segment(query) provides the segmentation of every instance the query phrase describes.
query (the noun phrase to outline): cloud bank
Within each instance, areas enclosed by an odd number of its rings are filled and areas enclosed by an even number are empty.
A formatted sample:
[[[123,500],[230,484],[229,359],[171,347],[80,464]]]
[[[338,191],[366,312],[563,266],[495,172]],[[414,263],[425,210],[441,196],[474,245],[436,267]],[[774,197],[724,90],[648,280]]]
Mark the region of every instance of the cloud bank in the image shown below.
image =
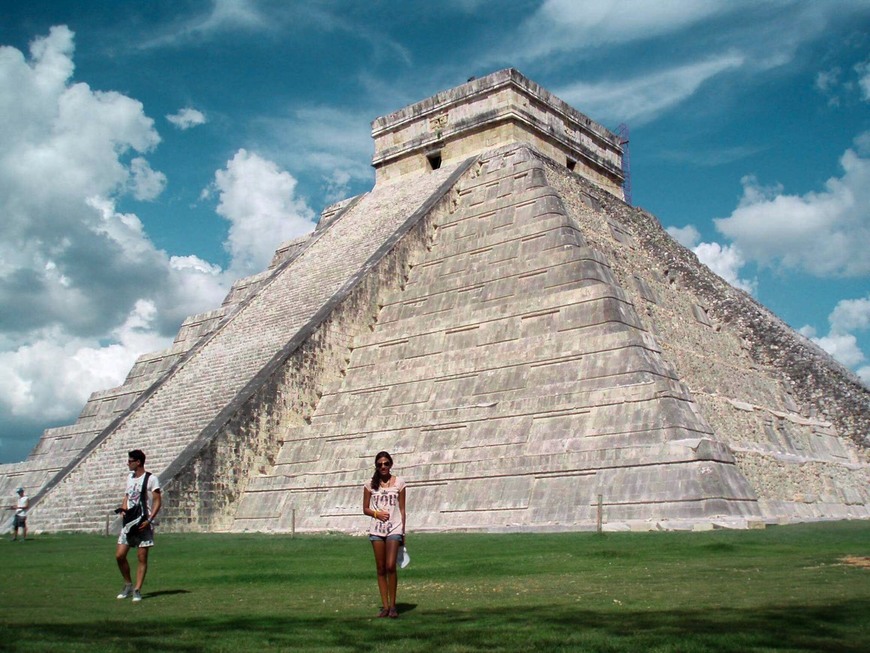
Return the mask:
[[[666,229],[677,241],[694,251],[701,261],[734,286],[754,293],[758,281],[741,278],[741,270],[750,262],[779,271],[800,271],[818,277],[861,277],[870,274],[870,182],[870,132],[865,132],[855,139],[853,146],[840,157],[842,176],[828,179],[823,190],[790,196],[779,183],[764,187],[756,178],[749,176],[742,178],[743,194],[737,207],[728,217],[714,220],[717,229],[730,243],[700,243],[700,232],[692,225]],[[870,366],[855,334],[870,329],[870,297],[841,300],[829,316],[830,331],[820,337],[812,327],[806,326],[799,330],[845,366],[852,368],[864,382],[870,384]]]
[[[826,336],[817,336],[815,329],[808,325],[799,330],[845,366],[853,368],[864,383],[870,387],[870,364],[867,364],[868,358],[859,346],[855,333],[870,330],[870,294],[863,298],[840,300],[828,317],[830,328]]]
[[[295,194],[295,179],[273,163],[241,149],[215,177],[220,197],[217,213],[232,224],[226,247],[232,256],[228,271],[192,255],[171,255],[154,245],[137,215],[117,210],[121,200],[152,201],[159,197],[168,183],[165,174],[151,168],[148,158],[162,140],[141,102],[117,92],[94,90],[84,82],[73,82],[74,33],[61,25],[31,44],[29,58],[13,47],[0,47],[0,214],[0,341],[0,429],[4,434],[0,449],[4,459],[16,446],[14,429],[52,419],[73,421],[92,390],[119,385],[139,355],[167,347],[184,317],[219,306],[233,279],[265,269],[278,243],[313,228],[313,212]],[[182,130],[206,120],[201,113],[189,108],[168,118]]]
[[[717,229],[735,244],[747,258],[766,266],[788,269],[800,269],[818,276],[857,276],[870,274],[870,211],[870,159],[865,157],[870,151],[870,131],[856,139],[854,149],[848,149],[839,160],[844,174],[827,180],[824,190],[800,195],[789,195],[778,185],[764,186],[755,177],[747,176],[742,179],[743,194],[738,206],[729,217],[714,220]]]

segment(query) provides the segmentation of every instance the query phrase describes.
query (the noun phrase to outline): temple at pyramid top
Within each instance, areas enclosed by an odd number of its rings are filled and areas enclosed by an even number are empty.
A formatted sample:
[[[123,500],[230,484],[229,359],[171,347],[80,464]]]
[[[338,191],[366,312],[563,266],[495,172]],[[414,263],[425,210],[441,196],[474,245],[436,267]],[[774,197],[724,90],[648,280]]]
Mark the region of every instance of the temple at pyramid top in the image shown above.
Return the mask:
[[[478,78],[377,119],[371,124],[375,148],[372,164],[376,170],[376,183],[395,180],[408,174],[431,170],[452,162],[457,162],[495,147],[512,143],[525,143],[623,200],[622,148],[618,136],[513,69],[509,68]]]

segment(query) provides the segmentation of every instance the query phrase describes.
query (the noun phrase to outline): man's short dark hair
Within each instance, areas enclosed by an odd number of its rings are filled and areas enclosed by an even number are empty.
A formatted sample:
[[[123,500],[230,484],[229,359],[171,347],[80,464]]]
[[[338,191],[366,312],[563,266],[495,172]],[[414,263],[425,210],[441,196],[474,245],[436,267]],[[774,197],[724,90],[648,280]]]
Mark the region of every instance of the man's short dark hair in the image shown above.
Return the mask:
[[[138,449],[128,452],[128,458],[130,459],[137,460],[140,464],[145,465],[146,456],[144,452]]]

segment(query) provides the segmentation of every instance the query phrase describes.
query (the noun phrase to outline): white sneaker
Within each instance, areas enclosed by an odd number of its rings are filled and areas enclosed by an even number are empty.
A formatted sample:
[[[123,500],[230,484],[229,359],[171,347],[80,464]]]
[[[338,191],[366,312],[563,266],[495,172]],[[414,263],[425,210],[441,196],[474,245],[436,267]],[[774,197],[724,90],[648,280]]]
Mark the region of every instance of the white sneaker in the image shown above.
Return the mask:
[[[116,599],[125,599],[131,596],[132,592],[133,594],[132,584],[125,584],[121,592],[117,595]]]
[[[142,600],[142,598],[141,594],[139,590],[133,590],[133,596],[132,601],[134,602],[138,602]]]

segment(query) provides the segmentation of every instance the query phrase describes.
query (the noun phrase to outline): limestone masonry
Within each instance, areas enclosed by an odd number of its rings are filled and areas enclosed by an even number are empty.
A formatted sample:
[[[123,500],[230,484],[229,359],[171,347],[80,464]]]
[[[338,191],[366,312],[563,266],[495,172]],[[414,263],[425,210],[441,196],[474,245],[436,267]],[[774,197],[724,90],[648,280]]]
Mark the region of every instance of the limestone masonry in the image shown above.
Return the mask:
[[[123,490],[127,450],[141,448],[164,485],[163,529],[178,531],[363,531],[362,489],[377,450],[389,450],[409,486],[409,529],[489,531],[749,527],[806,520],[870,518],[870,389],[749,296],[724,282],[667,235],[653,216],[623,202],[620,140],[610,132],[510,68],[488,75],[374,121],[376,184],[370,192],[326,208],[314,233],[279,246],[269,270],[235,284],[220,309],[187,319],[170,349],[140,357],[121,387],[93,394],[74,425],[48,430],[25,462],[0,466],[0,492],[10,497],[21,484],[31,497],[30,527],[35,531],[103,530]]]

